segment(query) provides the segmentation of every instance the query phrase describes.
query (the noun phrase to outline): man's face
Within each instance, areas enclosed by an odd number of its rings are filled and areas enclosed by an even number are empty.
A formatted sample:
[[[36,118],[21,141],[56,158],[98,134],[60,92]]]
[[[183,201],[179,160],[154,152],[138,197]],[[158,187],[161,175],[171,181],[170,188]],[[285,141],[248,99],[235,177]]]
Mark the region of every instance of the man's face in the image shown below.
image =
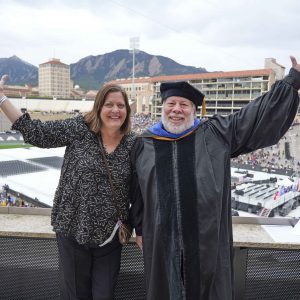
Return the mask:
[[[162,119],[163,125],[168,132],[176,134],[179,134],[183,132],[193,126],[194,122],[195,114],[195,109],[193,103],[189,100],[185,98],[177,96],[171,96],[166,99],[163,104]]]

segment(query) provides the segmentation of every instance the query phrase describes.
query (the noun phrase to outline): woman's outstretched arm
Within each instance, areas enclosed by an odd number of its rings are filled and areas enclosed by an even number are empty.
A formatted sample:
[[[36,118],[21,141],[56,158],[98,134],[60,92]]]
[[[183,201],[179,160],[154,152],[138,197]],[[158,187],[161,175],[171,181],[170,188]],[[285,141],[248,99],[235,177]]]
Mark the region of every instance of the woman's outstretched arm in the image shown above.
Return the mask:
[[[13,123],[22,116],[22,112],[19,110],[14,106],[12,104],[5,95],[4,93],[4,89],[3,88],[6,81],[8,79],[8,75],[3,75],[0,81],[0,107],[1,109],[10,121]]]

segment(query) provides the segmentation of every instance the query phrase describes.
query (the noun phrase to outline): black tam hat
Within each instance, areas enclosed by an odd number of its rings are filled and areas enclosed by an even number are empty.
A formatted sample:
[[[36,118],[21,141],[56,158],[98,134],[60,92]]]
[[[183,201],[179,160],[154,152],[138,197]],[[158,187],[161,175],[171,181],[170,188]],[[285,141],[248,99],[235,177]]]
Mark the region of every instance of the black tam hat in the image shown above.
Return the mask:
[[[197,89],[188,83],[184,81],[180,81],[176,82],[162,82],[160,86],[161,98],[163,103],[168,97],[175,96],[183,97],[187,99],[188,99],[194,103],[196,107],[201,106],[204,98],[204,95]]]

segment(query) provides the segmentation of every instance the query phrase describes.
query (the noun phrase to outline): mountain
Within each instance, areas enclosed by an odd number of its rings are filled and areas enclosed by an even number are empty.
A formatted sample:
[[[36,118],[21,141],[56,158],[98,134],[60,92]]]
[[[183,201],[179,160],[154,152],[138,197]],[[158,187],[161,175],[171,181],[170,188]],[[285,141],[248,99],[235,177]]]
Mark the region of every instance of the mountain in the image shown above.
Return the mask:
[[[85,89],[98,89],[105,82],[119,78],[127,78],[132,77],[132,63],[133,57],[129,50],[118,50],[101,55],[93,56],[88,56],[79,60],[78,62],[70,65],[71,77],[74,83]],[[198,68],[190,66],[184,66],[167,57],[156,55],[152,55],[142,51],[135,54],[135,77],[150,77],[162,75],[190,74],[207,72],[205,68]],[[36,86],[38,83],[38,68],[35,66],[22,60],[16,56],[8,58],[0,58],[0,74],[9,74],[9,79],[8,84],[14,85],[19,84],[30,84]]]
[[[76,63],[70,65],[71,71],[71,77],[75,84],[77,84],[86,89],[98,89],[105,82],[119,78],[127,78],[132,76],[132,65],[133,57],[129,50],[117,50],[112,52],[96,56],[88,56],[80,60]],[[198,68],[190,66],[185,66],[180,64],[169,58],[163,56],[151,55],[142,51],[135,54],[135,77],[140,77],[151,76],[184,74],[201,73],[207,72],[205,68]]]
[[[8,74],[9,76],[9,80],[6,84],[13,85],[19,85],[30,84],[34,86],[38,85],[38,68],[35,66],[22,60],[16,56],[14,54],[14,56],[7,58],[0,58],[0,74]]]

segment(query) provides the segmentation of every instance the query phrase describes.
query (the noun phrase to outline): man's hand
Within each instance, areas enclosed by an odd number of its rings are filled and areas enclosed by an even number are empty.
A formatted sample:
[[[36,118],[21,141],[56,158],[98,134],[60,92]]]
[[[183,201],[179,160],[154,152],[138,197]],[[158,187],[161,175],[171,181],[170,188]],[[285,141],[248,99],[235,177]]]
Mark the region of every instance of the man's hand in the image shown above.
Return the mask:
[[[4,85],[8,78],[8,75],[4,75],[1,77],[0,84],[0,92],[2,92],[4,87]]]
[[[140,236],[136,235],[136,243],[139,247],[142,251],[143,249],[143,247],[142,236]]]
[[[291,61],[292,63],[292,67],[298,71],[299,73],[300,71],[300,64],[298,64],[296,58],[294,56],[290,56]]]

